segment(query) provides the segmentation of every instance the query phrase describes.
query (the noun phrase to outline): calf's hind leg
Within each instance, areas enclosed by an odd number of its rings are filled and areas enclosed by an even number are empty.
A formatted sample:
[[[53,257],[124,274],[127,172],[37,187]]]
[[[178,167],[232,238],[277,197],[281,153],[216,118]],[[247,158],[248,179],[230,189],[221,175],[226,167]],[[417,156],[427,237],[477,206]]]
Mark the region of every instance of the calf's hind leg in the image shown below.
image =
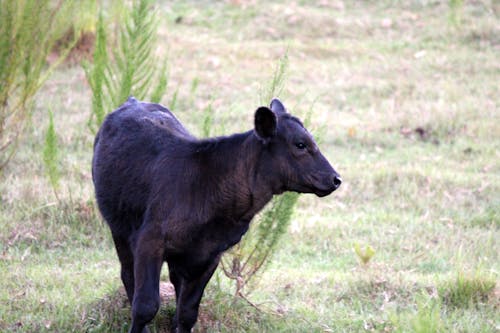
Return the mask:
[[[132,304],[134,292],[134,263],[133,256],[128,239],[125,238],[118,235],[112,234],[113,238],[118,257],[121,264],[121,278],[125,288],[130,304]]]
[[[135,244],[134,259],[134,292],[132,304],[132,323],[129,333],[144,333],[146,329],[146,325],[154,318],[159,308],[160,304],[159,286],[161,269],[163,262],[163,241],[158,231],[153,228],[146,228],[138,237]]]

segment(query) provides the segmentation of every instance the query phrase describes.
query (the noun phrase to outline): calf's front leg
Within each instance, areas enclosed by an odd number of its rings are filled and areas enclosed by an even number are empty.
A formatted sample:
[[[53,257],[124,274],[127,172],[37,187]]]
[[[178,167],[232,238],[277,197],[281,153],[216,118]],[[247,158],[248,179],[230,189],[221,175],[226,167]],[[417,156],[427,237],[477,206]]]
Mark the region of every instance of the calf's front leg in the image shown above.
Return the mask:
[[[176,311],[173,322],[172,333],[189,333],[197,321],[199,305],[205,288],[208,282],[212,276],[220,260],[220,255],[204,267],[204,269],[194,277],[192,276],[188,278],[182,276],[176,272],[175,281],[177,282],[171,281],[175,284],[176,292],[178,291],[176,299]]]

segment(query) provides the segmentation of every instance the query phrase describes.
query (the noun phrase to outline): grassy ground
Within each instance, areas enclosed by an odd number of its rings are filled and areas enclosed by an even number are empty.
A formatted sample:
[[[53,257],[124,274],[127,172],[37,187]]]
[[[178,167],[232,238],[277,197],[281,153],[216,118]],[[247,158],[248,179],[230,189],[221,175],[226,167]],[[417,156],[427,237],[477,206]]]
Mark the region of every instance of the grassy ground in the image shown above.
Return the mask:
[[[278,2],[237,1],[219,2],[177,1],[162,7],[161,52],[168,52],[171,66],[170,92],[163,102],[168,105],[176,88],[179,93],[175,112],[193,133],[201,133],[203,110],[210,102],[215,111],[215,135],[250,129],[254,109],[258,106],[260,89],[268,82],[278,58],[288,50],[289,64],[287,86],[281,98],[299,116],[313,109],[313,127],[322,129],[322,150],[345,180],[340,190],[325,199],[302,195],[291,226],[266,273],[260,278],[249,298],[259,309],[231,296],[232,288],[220,272],[212,280],[203,299],[197,332],[498,332],[500,328],[499,304],[500,174],[500,35],[499,4],[494,1],[467,1],[453,12],[446,1],[316,1]],[[94,206],[90,170],[93,138],[86,125],[90,109],[90,94],[82,70],[76,66],[59,69],[37,97],[37,111],[17,155],[7,169],[0,184],[0,331],[39,332],[90,332],[127,331],[129,314],[120,283],[118,262],[106,227],[102,224]],[[48,109],[53,110],[60,141],[62,180],[58,203],[44,175],[42,160],[43,134],[48,122]],[[163,306],[152,330],[164,331],[174,307],[170,301]],[[364,266],[352,248],[357,244],[374,248],[375,256]]]

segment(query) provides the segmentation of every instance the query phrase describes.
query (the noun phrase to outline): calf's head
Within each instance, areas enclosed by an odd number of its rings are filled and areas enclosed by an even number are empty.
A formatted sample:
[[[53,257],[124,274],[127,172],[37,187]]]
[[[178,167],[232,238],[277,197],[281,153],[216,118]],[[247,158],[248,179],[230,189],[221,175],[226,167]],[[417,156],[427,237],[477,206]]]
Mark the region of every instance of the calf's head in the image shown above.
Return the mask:
[[[272,174],[272,179],[278,184],[278,191],[293,191],[303,193],[313,193],[321,197],[330,194],[340,186],[342,181],[340,177],[320,151],[311,135],[299,120],[288,113],[283,105],[278,99],[274,99],[269,107],[261,107],[256,110],[255,117],[255,133],[265,147],[267,153],[265,162],[268,173]]]

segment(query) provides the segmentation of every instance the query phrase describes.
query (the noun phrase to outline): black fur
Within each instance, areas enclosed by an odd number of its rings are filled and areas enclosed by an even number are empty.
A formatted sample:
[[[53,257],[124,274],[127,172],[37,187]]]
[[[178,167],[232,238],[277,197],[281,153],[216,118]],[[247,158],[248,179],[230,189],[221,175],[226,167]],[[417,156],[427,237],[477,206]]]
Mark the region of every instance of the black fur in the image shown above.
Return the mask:
[[[92,172],[98,206],[111,231],[121,265],[121,276],[132,306],[132,323],[130,332],[145,332],[147,323],[153,319],[159,307],[159,280],[162,264],[167,261],[171,281],[175,287],[177,308],[173,323],[173,332],[190,332],[197,319],[199,303],[206,285],[218,265],[221,254],[239,241],[248,228],[251,220],[275,194],[290,191],[328,195],[340,186],[340,177],[320,152],[313,139],[299,120],[289,114],[279,100],[272,100],[271,108],[259,107],[255,115],[255,129],[226,137],[198,140],[188,132],[169,110],[158,104],[146,103],[130,98],[127,102],[106,117],[95,139]]]

